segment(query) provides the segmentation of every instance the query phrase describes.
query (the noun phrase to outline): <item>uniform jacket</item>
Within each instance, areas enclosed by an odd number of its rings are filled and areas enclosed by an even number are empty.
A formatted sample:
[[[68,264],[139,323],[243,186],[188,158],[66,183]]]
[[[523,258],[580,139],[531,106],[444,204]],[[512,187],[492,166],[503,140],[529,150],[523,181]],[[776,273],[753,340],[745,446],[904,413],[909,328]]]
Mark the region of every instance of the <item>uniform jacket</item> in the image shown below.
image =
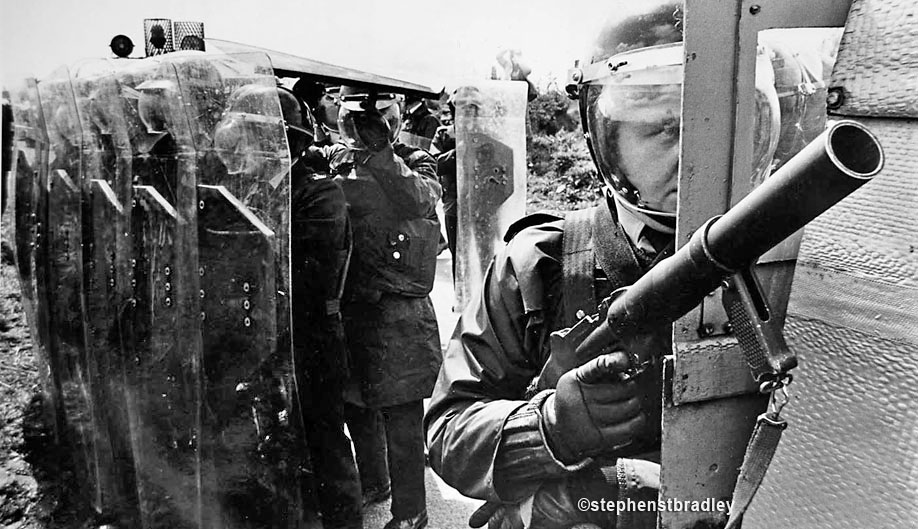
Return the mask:
[[[441,192],[436,173],[436,163],[430,155],[421,149],[396,143],[392,151],[387,150],[370,157],[366,163],[356,163],[355,157],[367,155],[350,151],[344,144],[336,144],[326,150],[331,168],[347,199],[354,240],[354,250],[348,276],[347,297],[377,297],[382,292],[418,297],[425,297],[432,289],[435,272],[437,248],[440,230],[435,208]]]
[[[294,343],[304,356],[297,362],[313,376],[320,375],[341,381],[346,375],[346,356],[343,340],[343,330],[340,325],[339,288],[343,283],[344,267],[348,251],[348,222],[345,196],[339,185],[328,174],[314,173],[301,162],[293,166],[291,189],[291,241],[293,296],[292,301],[294,333]]]
[[[440,125],[440,121],[430,112],[425,103],[422,102],[414,111],[406,114],[400,137],[404,143],[424,149],[429,150],[436,132]]]
[[[359,404],[374,408],[390,406],[423,399],[430,395],[442,358],[437,323],[432,304],[427,296],[433,285],[440,228],[434,209],[441,195],[433,158],[423,150],[396,143],[391,151],[387,150],[372,156],[363,164],[357,158],[366,153],[354,153],[340,143],[328,149],[331,167],[347,196],[354,246],[342,308],[352,367],[352,376],[359,388]]]
[[[458,215],[457,204],[457,168],[456,151],[455,147],[442,153],[437,156],[437,171],[443,191],[442,201],[445,215]]]
[[[535,444],[514,448],[516,455],[508,462],[507,453],[511,448],[502,444],[512,426],[507,420],[524,412],[531,403],[526,397],[528,388],[548,358],[550,332],[566,326],[562,320],[562,220],[543,216],[514,236],[493,261],[481,291],[465,311],[449,344],[425,420],[431,467],[449,484],[468,496],[491,500],[517,501],[530,495],[545,481],[568,477],[585,466],[568,467],[556,459],[543,439]],[[629,245],[631,255],[614,257],[603,255],[609,248],[606,234],[617,229],[617,236],[626,237],[608,208],[604,205],[597,208],[592,238],[597,263],[613,263],[596,269],[594,286],[597,299],[602,299],[615,288],[633,283],[651,263],[651,256]],[[531,432],[538,440],[541,436],[537,423]]]

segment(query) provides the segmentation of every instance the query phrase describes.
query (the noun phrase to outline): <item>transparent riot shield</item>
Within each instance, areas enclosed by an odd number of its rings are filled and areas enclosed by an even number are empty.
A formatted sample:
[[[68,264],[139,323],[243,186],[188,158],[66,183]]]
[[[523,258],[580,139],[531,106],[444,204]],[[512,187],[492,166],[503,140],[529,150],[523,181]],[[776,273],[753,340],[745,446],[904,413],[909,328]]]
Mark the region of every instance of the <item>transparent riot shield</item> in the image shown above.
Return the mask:
[[[36,79],[29,79],[10,94],[14,118],[14,136],[10,203],[14,225],[13,246],[22,296],[22,302],[39,366],[47,423],[53,426],[55,442],[62,442],[64,432],[60,381],[58,377],[57,358],[50,354],[50,322],[47,299],[47,200],[48,140]]]
[[[103,455],[110,455],[110,465],[101,465],[103,470],[110,468],[112,486],[104,492],[101,503],[103,515],[123,525],[136,526],[139,520],[138,490],[133,457],[131,423],[126,391],[128,384],[125,373],[135,354],[131,330],[133,305],[131,275],[132,252],[130,222],[131,184],[131,164],[130,131],[127,125],[119,85],[114,74],[118,64],[112,61],[100,61],[73,69],[73,86],[83,132],[82,165],[86,198],[84,212],[84,240],[87,249],[86,284],[86,307],[88,328],[87,357],[93,378],[94,402],[105,404],[96,406],[97,423],[106,429],[109,443]]]
[[[519,82],[486,81],[458,88],[456,99],[457,173],[458,221],[457,249],[458,257],[456,289],[458,305],[463,308],[475,290],[480,287],[489,262],[502,243],[502,237],[512,222],[523,216],[525,209],[526,153],[525,125],[527,85]]]
[[[49,351],[56,359],[66,426],[78,474],[89,485],[83,489],[89,494],[94,508],[101,511],[102,499],[110,488],[112,456],[106,427],[98,422],[95,407],[105,403],[93,401],[97,394],[87,348],[88,334],[83,272],[84,253],[83,236],[83,181],[81,163],[82,133],[68,68],[61,68],[39,83],[39,91],[49,139],[48,180],[47,300],[50,326]]]
[[[132,294],[130,305],[132,356],[125,364],[125,396],[129,417],[141,527],[200,527],[207,514],[202,510],[201,463],[201,418],[202,414],[200,276],[197,254],[196,225],[196,164],[194,146],[175,71],[171,65],[146,60],[114,74],[121,101],[112,103],[111,112],[120,114],[130,139],[133,188],[130,225],[133,251],[130,263]]]
[[[266,55],[251,54],[236,56],[211,56],[207,64],[190,57],[175,62],[197,149],[198,171],[198,233],[202,300],[206,438],[204,442],[209,472],[204,483],[210,483],[221,516],[235,525],[246,519],[258,526],[299,527],[303,522],[309,500],[303,496],[308,461],[296,397],[295,373],[291,344],[289,225],[290,193],[290,157],[272,68]]]

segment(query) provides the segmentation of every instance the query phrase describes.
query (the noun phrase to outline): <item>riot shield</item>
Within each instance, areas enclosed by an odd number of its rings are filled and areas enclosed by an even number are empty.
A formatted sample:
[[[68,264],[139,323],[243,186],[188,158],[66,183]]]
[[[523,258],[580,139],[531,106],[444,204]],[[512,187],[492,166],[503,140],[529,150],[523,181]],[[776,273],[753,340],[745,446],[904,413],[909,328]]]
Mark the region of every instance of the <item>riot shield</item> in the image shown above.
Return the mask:
[[[486,81],[458,88],[456,98],[458,230],[457,241],[458,264],[456,268],[457,302],[463,308],[475,290],[481,284],[489,262],[502,242],[502,237],[512,222],[523,216],[525,209],[526,150],[525,137],[525,121],[527,97],[527,84],[518,82]]]
[[[86,480],[93,507],[100,512],[102,508],[102,497],[111,489],[112,461],[106,427],[98,422],[95,407],[104,404],[94,402],[97,393],[87,350],[88,333],[83,271],[84,254],[82,205],[83,197],[83,181],[81,163],[82,133],[68,69],[61,68],[38,84],[49,139],[47,275],[48,279],[47,299],[50,325],[49,352],[55,357],[62,391],[62,405],[79,476]]]
[[[191,59],[175,63],[188,115],[208,117],[191,121],[197,148],[198,172],[198,234],[201,275],[203,350],[207,435],[204,443],[212,487],[223,519],[238,525],[244,519],[257,526],[296,527],[302,525],[308,498],[302,496],[307,460],[299,411],[295,404],[296,390],[291,342],[289,235],[290,159],[272,67],[264,54],[250,54],[238,56],[213,56],[205,66]]]
[[[48,423],[53,425],[55,442],[60,442],[64,431],[61,403],[61,390],[55,358],[50,354],[49,345],[50,326],[47,299],[47,194],[48,140],[36,80],[30,78],[11,94],[14,119],[14,143],[12,164],[11,195],[12,218],[14,225],[13,247],[21,289],[23,306],[37,358]]]
[[[107,430],[111,457],[111,488],[102,499],[102,512],[122,525],[137,526],[139,521],[138,488],[136,482],[131,441],[131,421],[126,395],[126,367],[135,355],[131,330],[133,304],[131,278],[132,255],[129,205],[131,201],[131,162],[130,133],[116,76],[117,64],[109,60],[74,68],[73,85],[83,132],[82,164],[86,199],[84,211],[84,238],[87,247],[86,294],[87,322],[89,329],[87,356],[93,379],[94,400],[105,404],[96,407],[98,424]]]
[[[206,514],[202,509],[201,466],[201,374],[199,273],[196,234],[195,155],[188,120],[182,106],[175,69],[170,65],[153,61],[143,61],[136,66],[115,73],[122,103],[111,110],[121,112],[129,135],[132,152],[131,171],[134,183],[130,224],[133,251],[130,264],[132,292],[130,307],[133,355],[125,365],[125,396],[130,419],[132,446],[142,527],[200,527]]]

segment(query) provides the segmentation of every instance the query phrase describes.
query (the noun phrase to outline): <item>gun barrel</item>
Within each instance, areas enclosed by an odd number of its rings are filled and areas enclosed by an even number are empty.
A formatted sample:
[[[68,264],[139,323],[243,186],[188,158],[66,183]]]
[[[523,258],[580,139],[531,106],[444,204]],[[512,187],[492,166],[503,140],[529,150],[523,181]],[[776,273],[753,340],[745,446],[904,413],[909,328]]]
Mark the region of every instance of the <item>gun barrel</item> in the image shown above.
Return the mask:
[[[577,349],[576,358],[591,358],[604,353],[616,339],[623,340],[675,321],[700,303],[704,296],[718,287],[724,277],[755,262],[760,256],[871,179],[883,168],[884,158],[882,147],[874,134],[856,121],[836,121],[779,170],[722,216],[713,218],[694,234],[691,240],[674,255],[660,263],[612,301],[605,321],[588,336]]]
[[[868,181],[882,169],[885,157],[878,140],[867,128],[857,122],[846,120],[832,123],[826,130],[779,170],[711,225],[707,237],[707,245],[712,255],[731,270],[746,266]]]

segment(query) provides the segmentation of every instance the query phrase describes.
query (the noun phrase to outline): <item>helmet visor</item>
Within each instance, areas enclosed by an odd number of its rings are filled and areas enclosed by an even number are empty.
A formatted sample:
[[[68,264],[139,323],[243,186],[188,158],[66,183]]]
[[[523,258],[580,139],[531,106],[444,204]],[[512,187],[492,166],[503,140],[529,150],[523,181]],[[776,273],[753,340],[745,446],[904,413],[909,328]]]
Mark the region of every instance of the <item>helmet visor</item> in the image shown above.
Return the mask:
[[[583,114],[597,167],[608,186],[629,203],[646,212],[671,215],[675,212],[681,121],[681,99],[683,72],[683,48],[681,42],[630,51],[593,64],[582,72],[581,101]],[[760,57],[757,62],[752,179],[760,181],[770,170],[779,124],[777,119],[777,100],[774,95],[773,76],[762,68],[770,65]]]
[[[365,111],[356,111],[352,110],[347,106],[342,105],[338,114],[338,130],[342,139],[349,148],[360,150],[367,150],[367,147],[355,122],[354,115]],[[401,113],[398,105],[392,104],[380,110],[369,110],[369,112],[378,112],[386,123],[388,127],[388,139],[391,144],[398,136],[401,126]]]

